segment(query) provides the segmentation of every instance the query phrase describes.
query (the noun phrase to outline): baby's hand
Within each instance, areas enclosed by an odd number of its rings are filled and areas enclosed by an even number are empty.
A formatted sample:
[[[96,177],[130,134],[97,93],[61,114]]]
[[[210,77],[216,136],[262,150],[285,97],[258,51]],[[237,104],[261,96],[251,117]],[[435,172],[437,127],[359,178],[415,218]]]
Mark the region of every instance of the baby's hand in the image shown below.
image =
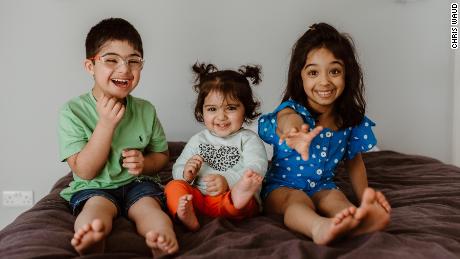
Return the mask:
[[[143,154],[139,150],[133,149],[130,150],[126,149],[128,150],[123,150],[122,155],[124,157],[122,167],[127,168],[129,173],[135,176],[142,174],[144,166],[144,159]]]
[[[203,181],[206,182],[207,189],[206,190],[208,194],[212,196],[216,196],[222,194],[228,190],[228,183],[226,179],[222,175],[216,174],[210,174],[203,178]]]
[[[193,181],[198,173],[204,161],[204,159],[199,155],[194,155],[187,161],[184,167],[183,176],[186,181],[189,182]]]
[[[308,160],[309,154],[309,148],[313,138],[317,136],[324,128],[320,126],[315,127],[312,131],[308,131],[309,127],[307,124],[303,124],[299,130],[292,128],[288,133],[280,135],[280,143],[286,140],[286,144],[291,148],[297,151],[301,156],[304,161]]]
[[[96,109],[99,116],[99,122],[108,127],[115,128],[124,115],[125,107],[122,103],[117,100],[116,98],[112,97],[111,98],[104,95],[99,98],[96,104]]]

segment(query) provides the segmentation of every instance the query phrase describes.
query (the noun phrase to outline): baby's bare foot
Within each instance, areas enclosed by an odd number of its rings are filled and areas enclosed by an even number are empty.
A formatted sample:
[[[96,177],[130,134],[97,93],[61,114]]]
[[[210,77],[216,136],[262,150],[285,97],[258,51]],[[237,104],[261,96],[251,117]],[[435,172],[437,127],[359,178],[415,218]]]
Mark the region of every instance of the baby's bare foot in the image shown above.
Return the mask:
[[[179,198],[179,202],[177,212],[177,217],[189,230],[194,231],[198,230],[200,227],[198,220],[194,211],[193,205],[192,201],[193,197],[190,193]]]
[[[359,221],[352,217],[355,212],[355,207],[350,207],[338,213],[332,218],[321,219],[320,224],[315,224],[312,230],[312,239],[316,244],[325,245],[338,238],[344,235],[354,228],[358,226]]]
[[[71,241],[71,244],[80,255],[92,253],[98,253],[104,251],[104,241],[103,239],[105,235],[104,230],[105,228],[101,220],[95,218],[90,224],[86,224],[82,227],[76,231]]]
[[[152,250],[153,256],[157,257],[163,254],[172,254],[178,251],[178,243],[174,231],[171,229],[162,229],[158,231],[152,231],[147,232],[145,237],[146,243]]]
[[[388,202],[385,197],[381,192],[377,192],[371,188],[367,188],[364,192],[361,204],[359,208],[357,208],[354,218],[362,222],[360,224],[353,232],[352,235],[358,235],[366,233],[370,233],[384,229],[388,224],[390,220],[390,214],[391,208]]]
[[[241,178],[233,187],[231,191],[231,196],[233,204],[236,209],[240,209],[244,208],[260,187],[264,178],[252,170],[247,170]]]

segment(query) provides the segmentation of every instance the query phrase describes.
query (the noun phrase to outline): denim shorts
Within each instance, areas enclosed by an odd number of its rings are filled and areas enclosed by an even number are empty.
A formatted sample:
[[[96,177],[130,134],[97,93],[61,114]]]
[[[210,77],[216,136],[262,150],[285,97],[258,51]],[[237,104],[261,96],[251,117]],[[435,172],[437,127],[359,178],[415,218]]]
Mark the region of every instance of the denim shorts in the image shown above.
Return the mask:
[[[121,215],[126,216],[128,215],[128,211],[131,206],[140,199],[144,197],[150,197],[157,198],[162,208],[165,209],[165,199],[162,186],[155,182],[144,179],[137,179],[128,184],[115,189],[87,189],[79,191],[73,194],[70,200],[70,205],[73,215],[78,215],[82,209],[87,200],[95,196],[101,196],[111,201],[117,208],[117,216]]]

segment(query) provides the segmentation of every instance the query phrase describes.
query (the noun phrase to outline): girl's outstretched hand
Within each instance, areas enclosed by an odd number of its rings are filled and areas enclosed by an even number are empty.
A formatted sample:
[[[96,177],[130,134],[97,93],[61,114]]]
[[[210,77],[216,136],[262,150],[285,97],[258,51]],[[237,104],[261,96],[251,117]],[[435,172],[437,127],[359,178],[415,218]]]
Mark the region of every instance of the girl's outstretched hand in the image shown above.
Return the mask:
[[[303,124],[300,129],[293,128],[286,133],[281,135],[279,142],[281,143],[286,140],[286,144],[291,148],[297,151],[301,156],[304,161],[307,161],[309,156],[309,148],[312,141],[324,128],[320,126],[315,127],[312,131],[308,131],[309,127],[307,124]]]

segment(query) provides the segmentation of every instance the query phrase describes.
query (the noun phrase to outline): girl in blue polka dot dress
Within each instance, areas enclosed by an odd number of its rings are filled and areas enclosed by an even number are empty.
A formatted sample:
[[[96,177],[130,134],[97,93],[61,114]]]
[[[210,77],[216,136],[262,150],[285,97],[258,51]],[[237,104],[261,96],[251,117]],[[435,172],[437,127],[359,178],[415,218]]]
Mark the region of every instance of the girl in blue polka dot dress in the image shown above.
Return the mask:
[[[266,142],[273,145],[274,151],[271,165],[266,175],[261,196],[264,200],[266,213],[283,214],[286,227],[311,237],[316,244],[327,244],[341,236],[348,235],[352,236],[381,230],[389,223],[391,207],[383,194],[368,187],[366,171],[361,154],[376,145],[376,139],[371,128],[375,124],[365,116],[365,107],[363,78],[361,70],[356,58],[352,40],[328,24],[320,23],[312,25],[306,33],[300,37],[294,46],[289,68],[288,79],[282,103],[271,113],[262,116],[259,120],[259,135]],[[343,159],[354,191],[361,203],[359,207],[354,206],[334,183],[335,169]]]

